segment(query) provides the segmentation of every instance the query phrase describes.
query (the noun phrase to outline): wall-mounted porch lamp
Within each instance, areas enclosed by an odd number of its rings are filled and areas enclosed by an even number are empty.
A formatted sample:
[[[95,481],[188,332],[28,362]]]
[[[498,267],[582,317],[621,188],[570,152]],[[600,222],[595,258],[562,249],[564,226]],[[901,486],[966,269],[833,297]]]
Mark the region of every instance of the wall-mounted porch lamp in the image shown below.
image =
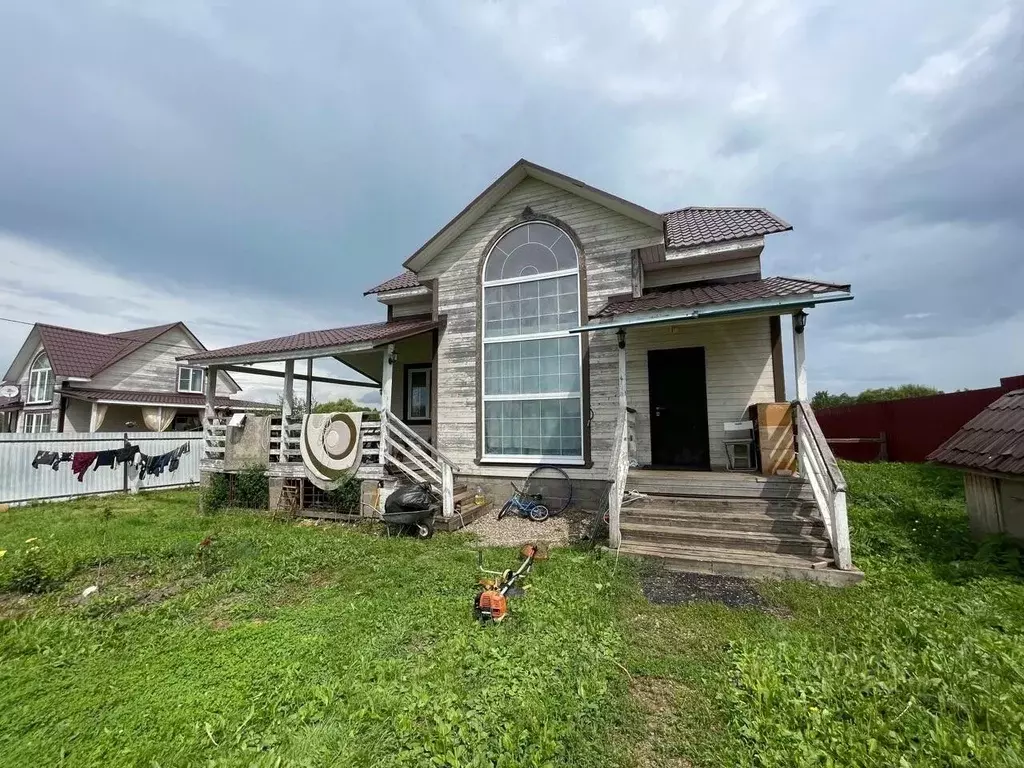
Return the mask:
[[[808,315],[803,309],[793,316],[793,327],[795,332],[799,334],[803,333],[805,328]]]
[[[618,327],[616,334],[618,342],[618,348],[622,350],[625,346],[625,342],[626,332],[624,327]]]

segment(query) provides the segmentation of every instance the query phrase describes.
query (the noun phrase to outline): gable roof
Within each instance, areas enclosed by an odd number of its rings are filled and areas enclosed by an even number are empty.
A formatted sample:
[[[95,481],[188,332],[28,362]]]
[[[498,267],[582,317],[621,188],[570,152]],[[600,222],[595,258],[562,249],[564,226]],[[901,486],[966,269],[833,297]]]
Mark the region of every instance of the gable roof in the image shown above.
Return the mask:
[[[1001,474],[1024,475],[1024,388],[1006,393],[969,421],[955,434],[926,458],[931,461],[964,469]]]
[[[413,272],[418,272],[424,267],[439,253],[465,231],[513,188],[528,177],[532,177],[612,210],[660,231],[663,227],[662,215],[612,194],[588,185],[581,181],[523,159],[520,159],[475,198],[458,214],[405,261],[402,265]]]
[[[416,275],[406,269],[400,274],[387,280],[372,288],[364,292],[363,296],[390,291],[418,287],[420,284]]]
[[[198,353],[177,358],[192,363],[224,362],[240,359],[273,357],[278,360],[306,358],[316,351],[321,356],[332,353],[326,351],[353,345],[367,344],[372,347],[406,338],[438,327],[438,321],[421,318],[408,318],[368,324],[307,332]]]
[[[172,329],[179,328],[202,349],[206,348],[182,321],[105,334],[42,323],[36,323],[4,378],[16,379],[19,372],[16,368],[23,370],[27,362],[19,364],[19,359],[26,355],[26,349],[36,332],[49,361],[55,376],[86,379],[92,378],[127,356],[153,342]],[[233,379],[232,383],[240,389]]]
[[[698,207],[693,206],[665,213],[665,226],[666,248],[686,248],[738,239],[743,239],[792,230],[792,226],[780,218],[763,208]]]
[[[786,277],[770,277],[763,279],[758,279],[683,288],[646,294],[638,298],[626,297],[610,300],[594,317],[601,318],[660,310],[683,309],[751,301],[817,296],[822,294],[849,293],[852,286]]]

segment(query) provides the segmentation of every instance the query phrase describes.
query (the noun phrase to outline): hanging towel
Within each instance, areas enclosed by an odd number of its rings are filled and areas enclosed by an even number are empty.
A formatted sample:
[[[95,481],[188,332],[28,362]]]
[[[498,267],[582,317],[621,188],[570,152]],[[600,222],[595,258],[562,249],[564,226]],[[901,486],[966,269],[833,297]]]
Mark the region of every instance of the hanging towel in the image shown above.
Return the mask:
[[[76,452],[73,457],[72,462],[72,473],[77,475],[79,483],[83,481],[83,477],[85,473],[96,459],[98,452]]]
[[[55,460],[59,460],[59,454],[51,451],[38,451],[32,462],[32,467],[37,470],[40,465],[52,465]]]
[[[113,469],[115,465],[115,461],[117,450],[105,450],[97,453],[97,459],[94,471],[98,470],[101,467],[106,466]]]

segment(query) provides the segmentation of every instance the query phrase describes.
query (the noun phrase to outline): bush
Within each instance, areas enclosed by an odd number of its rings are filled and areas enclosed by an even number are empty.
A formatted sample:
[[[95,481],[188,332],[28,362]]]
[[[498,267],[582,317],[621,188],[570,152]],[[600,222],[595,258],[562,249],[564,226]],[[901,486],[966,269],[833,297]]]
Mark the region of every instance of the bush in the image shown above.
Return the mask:
[[[235,506],[251,509],[267,509],[269,505],[269,480],[266,476],[266,468],[259,464],[252,464],[234,477],[234,484],[235,488],[234,501]]]
[[[7,588],[13,591],[29,594],[41,594],[58,587],[64,580],[67,570],[61,559],[59,551],[52,546],[36,546],[13,553],[11,565],[6,578]]]
[[[361,495],[361,481],[353,475],[345,480],[338,488],[326,492],[327,501],[331,508],[338,512],[345,513],[358,513],[360,509]]]
[[[230,494],[230,485],[228,475],[218,473],[212,475],[208,485],[203,488],[201,494],[201,504],[202,510],[206,513],[216,512],[228,505]]]

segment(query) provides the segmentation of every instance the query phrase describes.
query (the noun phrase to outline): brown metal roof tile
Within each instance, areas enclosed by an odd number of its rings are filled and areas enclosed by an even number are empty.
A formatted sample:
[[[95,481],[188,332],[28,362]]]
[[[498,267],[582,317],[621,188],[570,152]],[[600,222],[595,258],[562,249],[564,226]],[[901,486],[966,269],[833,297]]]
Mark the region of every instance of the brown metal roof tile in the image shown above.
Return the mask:
[[[364,292],[364,295],[368,295],[390,291],[418,287],[420,284],[416,275],[410,271],[404,271],[403,273],[392,278]]]
[[[686,248],[737,239],[742,239],[792,230],[791,225],[763,208],[722,208],[693,206],[665,213],[666,248]]]
[[[178,358],[196,362],[273,354],[292,355],[297,352],[310,352],[353,344],[366,343],[386,343],[427,331],[437,326],[437,321],[420,318],[411,318],[377,323],[308,332],[188,355]]]
[[[928,456],[930,461],[966,469],[999,474],[1024,475],[1024,388],[1005,394],[969,421],[954,435]]]
[[[200,408],[205,406],[205,395],[196,393],[158,392],[121,390],[82,389],[75,388],[61,391],[64,396],[89,402],[106,401],[133,404],[145,404],[194,407]],[[215,405],[220,408],[274,408],[273,404],[254,401],[237,400],[224,396],[217,396]]]
[[[681,309],[762,299],[780,298],[850,290],[850,286],[786,277],[770,277],[770,278],[676,289],[670,291],[650,293],[638,298],[624,298],[610,301],[597,313],[596,317],[606,317],[665,309]]]

